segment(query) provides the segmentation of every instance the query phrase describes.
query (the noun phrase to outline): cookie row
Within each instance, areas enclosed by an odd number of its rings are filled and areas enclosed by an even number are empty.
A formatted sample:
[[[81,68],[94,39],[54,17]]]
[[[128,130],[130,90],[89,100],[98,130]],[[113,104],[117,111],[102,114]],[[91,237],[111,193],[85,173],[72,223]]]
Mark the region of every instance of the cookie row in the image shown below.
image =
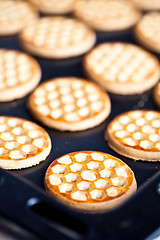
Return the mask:
[[[119,115],[112,120],[107,127],[105,135],[105,138],[111,148],[120,154],[136,160],[159,161],[160,147],[160,114],[158,111],[148,110],[133,110]],[[31,162],[34,162],[34,154],[40,156],[39,161],[45,160],[51,149],[51,142],[49,137],[45,130],[38,126],[38,125],[23,119],[12,117],[0,116],[0,166],[9,169],[15,169],[32,166]],[[53,123],[65,125],[67,122],[72,131],[73,129],[72,125],[76,123],[84,126],[87,122],[87,121],[92,123],[92,116],[85,119],[78,120],[73,117],[67,121],[61,117],[57,119],[53,119],[54,117],[47,116],[45,123],[46,125],[49,118]],[[46,154],[42,154],[45,148]],[[26,158],[29,159],[27,164]],[[17,160],[15,162],[11,160]],[[72,116],[76,113],[74,112]],[[20,165],[24,162],[24,164]]]
[[[130,168],[122,161],[108,154],[94,151],[82,151],[67,154],[55,160],[47,169],[45,177],[45,182],[46,190],[63,203],[78,210],[82,210],[88,212],[97,212],[110,210],[118,205],[136,191],[137,186],[134,174]],[[155,111],[144,111],[133,111],[122,114],[114,119],[109,125],[106,133],[109,144],[113,149],[126,156],[141,160],[148,156],[147,160],[156,161],[159,159],[160,143],[159,135],[160,127],[160,113]],[[51,142],[49,137],[45,130],[40,127],[36,124],[23,119],[12,117],[0,117],[0,152],[1,158],[0,163],[1,167],[8,169],[14,169],[27,167],[35,165],[44,160],[50,152],[51,148]]]
[[[90,50],[94,45],[96,41],[96,35],[94,31],[88,26],[76,19],[57,16],[58,17],[43,17],[31,24],[24,28],[19,35],[19,39],[22,46],[28,51],[37,56],[48,58],[53,58],[58,59],[67,58],[80,55]],[[134,29],[134,34],[137,41],[142,45],[150,50],[160,53],[159,43],[160,45],[160,32],[159,28],[160,18],[160,12],[151,12],[143,16],[136,25]],[[104,26],[107,27],[110,32],[114,27],[109,23],[109,27],[106,23],[103,19]],[[115,25],[120,24],[118,17],[115,21]],[[96,16],[93,18],[97,20]],[[116,31],[119,29],[115,29]]]
[[[111,1],[105,0],[96,1],[96,0],[92,1],[84,0],[60,0],[62,1],[56,0],[49,0],[47,1],[43,0],[37,1],[39,0],[31,0],[32,4],[33,2],[39,10],[44,13],[56,14],[60,14],[67,13],[73,11],[74,15],[75,13],[75,11],[80,8],[80,5],[82,8],[81,13],[82,16],[83,14],[86,9],[86,8],[90,8],[89,9],[87,12],[87,13],[93,11],[93,8],[97,9],[98,3],[99,1],[102,6],[103,7],[108,4],[109,5]],[[132,3],[134,6],[143,10],[156,10],[160,9],[160,4],[158,0],[154,0],[154,2],[150,0],[128,0],[129,5],[130,4]],[[126,6],[126,0],[122,2],[120,2],[121,6]],[[82,10],[83,10],[84,10],[83,13]]]
[[[24,0],[23,1],[15,0],[1,0],[0,5],[1,14],[0,19],[1,31],[0,29],[1,34],[11,34],[16,33],[19,31],[30,21],[36,20],[38,16],[38,12],[37,9],[45,13],[51,13],[62,14],[73,10],[73,14],[84,21],[88,24],[99,30],[113,30],[124,29],[134,25],[139,18],[141,14],[139,8],[152,10],[156,10],[160,9],[160,5],[159,0],[154,0],[154,2],[150,0],[132,0],[128,1],[108,0],[100,0],[98,1],[94,0],[90,1],[86,0],[47,0],[49,1],[41,0],[32,0],[28,1]]]
[[[38,13],[36,7],[38,7],[45,12],[51,13],[54,12],[59,14],[71,10],[72,6],[75,9],[73,13],[88,24],[98,29],[107,30],[113,30],[124,29],[128,28],[132,26],[136,23],[139,18],[141,14],[139,10],[135,6],[130,3],[116,0],[101,0],[97,1],[67,0],[51,0],[47,1],[43,0],[39,1],[35,0],[27,1],[23,0],[2,0],[0,3],[1,16],[0,17],[0,26],[1,24],[0,33],[3,35],[11,34],[19,32],[22,29],[30,22],[34,22],[38,17]],[[104,22],[109,23],[104,25]],[[116,23],[118,19],[118,24]],[[108,27],[104,26],[107,25]]]
[[[35,54],[45,57],[60,58],[64,58],[82,54],[90,49],[95,44],[95,36],[94,32],[81,22],[73,19],[67,19],[63,17],[50,17],[38,18],[38,14],[35,6],[31,4],[31,2],[15,0],[2,0],[0,3],[0,35],[9,35],[23,31],[20,34],[20,38],[25,48]],[[72,6],[74,6],[74,13],[77,17],[88,25],[97,30],[104,31],[116,31],[126,29],[131,27],[137,23],[135,30],[135,34],[138,41],[148,48],[159,53],[159,24],[160,14],[157,12],[152,12],[145,15],[140,19],[141,15],[140,11],[130,2],[132,1],[102,0],[97,1],[95,0],[90,1],[84,0],[71,0],[59,1],[55,0],[45,1],[32,0],[36,5],[40,6],[45,10],[45,6],[51,12],[53,8],[58,9],[68,9]],[[74,50],[69,49],[66,54],[66,49],[56,50],[57,47],[63,48],[71,45],[74,46]],[[144,3],[149,4],[149,0],[142,3],[143,6]],[[77,43],[83,42],[83,46]],[[155,6],[159,6],[155,2]],[[140,3],[136,0],[132,0],[134,1]],[[75,41],[77,44],[75,47]]]
[[[94,80],[108,91],[117,94],[127,95],[132,94],[139,94],[151,88],[158,83],[160,76],[160,66],[159,62],[155,56],[135,45],[126,43],[114,42],[110,43],[109,42],[98,45],[85,56],[83,62],[83,68],[88,78]],[[41,78],[41,70],[37,61],[32,57],[24,53],[13,50],[1,49],[0,54],[0,102],[9,101],[23,97],[33,90],[38,84]],[[155,100],[159,106],[159,89],[158,85],[154,92]]]

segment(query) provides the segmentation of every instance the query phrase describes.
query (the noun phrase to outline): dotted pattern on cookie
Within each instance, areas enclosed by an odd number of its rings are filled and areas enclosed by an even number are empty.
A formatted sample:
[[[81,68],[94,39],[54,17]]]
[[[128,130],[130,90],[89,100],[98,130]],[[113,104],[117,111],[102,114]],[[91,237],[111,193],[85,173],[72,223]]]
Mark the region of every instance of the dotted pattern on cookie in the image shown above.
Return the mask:
[[[60,48],[65,48],[79,45],[86,41],[89,37],[90,39],[90,32],[87,26],[74,19],[62,17],[45,17],[40,19],[40,20],[24,29],[21,33],[21,38],[26,42],[32,44],[37,47],[41,47],[49,49]]]
[[[159,45],[160,43],[160,13],[158,12],[152,12],[143,16],[143,17],[139,22],[136,27],[136,29],[139,33],[141,35],[148,41],[149,41],[154,44]]]
[[[120,160],[110,155],[100,152],[86,151],[84,152],[76,152],[65,155],[55,160],[49,167],[46,173],[45,180],[51,191],[55,192],[56,194],[61,195],[69,200],[89,203],[104,202],[116,198],[126,193],[133,181],[133,174],[130,168],[124,163]]]
[[[139,84],[141,82],[149,80],[153,76],[157,70],[157,65],[158,67],[157,60],[151,54],[140,48],[136,46],[131,44],[117,43],[105,43],[98,46],[94,49],[86,56],[85,61],[85,66],[88,71],[97,76],[102,80],[110,82],[125,83],[130,82],[135,84]]]
[[[0,161],[3,160],[23,160],[37,155],[42,152],[44,148],[48,147],[48,138],[46,133],[44,129],[33,123],[19,118],[11,117],[0,117]]]
[[[160,113],[155,111],[139,110],[135,111],[132,111],[122,114],[114,119],[110,124],[108,127],[112,134],[116,139],[118,141],[122,144],[135,149],[140,150],[154,152],[160,152]]]
[[[106,20],[108,25],[111,24],[118,22],[118,23],[127,21],[134,17],[137,17],[137,9],[135,9],[133,5],[129,3],[121,1],[107,0],[109,1],[103,0],[93,0],[91,1],[81,0],[76,3],[75,8],[75,13],[81,18],[85,20],[90,23],[100,24],[105,22]]]
[[[37,88],[34,92],[32,96],[32,104],[34,104],[34,108],[38,111],[38,113],[44,116],[49,117],[54,120],[58,120],[65,121],[70,123],[79,121],[84,119],[93,117],[93,116],[97,115],[104,110],[108,101],[108,105],[109,103],[108,95],[100,88],[94,84],[84,80],[76,78],[56,78],[58,79],[51,80],[43,84]]]
[[[25,84],[33,79],[37,72],[37,64],[34,59],[27,55],[23,53],[17,51],[11,50],[7,50],[3,49],[1,50],[0,51],[0,91],[2,91],[6,89],[15,87],[19,85]]]
[[[1,0],[0,3],[0,21],[1,27],[4,26],[18,24],[18,25],[21,23],[23,27],[23,24],[28,24],[28,21],[34,20],[37,16],[37,13],[35,9],[32,4],[31,5],[28,1],[20,0],[22,1],[16,0]]]

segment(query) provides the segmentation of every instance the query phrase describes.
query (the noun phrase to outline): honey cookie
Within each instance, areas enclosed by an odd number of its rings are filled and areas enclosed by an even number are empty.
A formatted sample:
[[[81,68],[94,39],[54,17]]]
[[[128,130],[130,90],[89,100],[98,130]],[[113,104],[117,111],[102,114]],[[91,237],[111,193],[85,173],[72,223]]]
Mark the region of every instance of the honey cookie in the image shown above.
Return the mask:
[[[80,0],[75,3],[73,14],[85,22],[89,25],[97,30],[104,31],[114,31],[123,30],[131,27],[137,22],[141,15],[140,11],[132,4],[128,2],[125,2],[117,0],[94,0],[90,1],[86,0]]]
[[[139,94],[153,87],[158,81],[160,77],[160,68],[158,59],[150,53],[135,45],[127,43],[115,42],[111,42],[109,43],[104,43],[97,46],[92,50],[85,56],[83,65],[86,73],[88,77],[94,80],[100,84],[104,87],[109,91],[116,94]]]
[[[111,108],[110,98],[106,92],[97,85],[83,79],[71,77],[63,77],[61,78],[56,78],[41,84],[30,96],[28,106],[30,110],[34,117],[46,125],[53,128],[63,131],[67,130],[70,131],[78,131],[83,130],[94,127],[98,125],[104,121],[108,116],[110,112]]]
[[[105,138],[108,142],[108,144],[112,149],[120,154],[133,159],[137,160],[156,161],[160,161],[160,112],[156,111],[148,110],[136,110],[134,111],[126,112],[114,118],[108,126],[105,134]]]
[[[51,141],[49,136],[45,130],[41,127],[36,124],[31,122],[24,119],[13,117],[4,116],[0,116],[0,167],[6,169],[18,169],[30,167],[35,165],[46,159],[50,152],[51,148]]]
[[[135,5],[143,10],[156,10],[160,9],[160,1],[158,0],[153,0],[155,1],[151,0],[128,0],[131,2],[135,4]]]
[[[96,39],[96,36],[93,30],[92,30],[77,20],[71,18],[63,17],[43,17],[38,21],[28,26],[21,32],[20,36],[20,40],[23,47],[30,52],[38,56],[49,58],[56,58],[54,59],[63,58],[67,58],[71,57],[78,56],[85,53],[91,49],[95,43]]]
[[[119,159],[105,153],[92,151],[83,151],[77,152],[69,153],[53,161],[46,171],[45,180],[45,186],[47,191],[55,198],[68,206],[78,210],[82,210],[88,212],[100,212],[109,210],[115,207],[121,203],[132,194],[136,191],[137,186],[134,174],[127,164],[126,164]]]
[[[154,93],[154,99],[158,107],[160,108],[160,81],[156,87],[155,86]]]
[[[9,101],[23,97],[33,90],[38,84],[41,78],[41,70],[39,65],[37,61],[33,58],[27,54],[14,50],[4,49],[0,49],[0,102]]]
[[[38,14],[36,9],[29,1],[21,0],[1,0],[0,3],[0,36],[6,35],[10,35],[15,34],[22,30],[23,26],[24,27],[28,24],[38,19]]]
[[[160,12],[151,12],[149,13],[144,15],[135,27],[134,31],[137,41],[143,45],[147,48],[155,52],[160,53]]]
[[[74,3],[78,0],[46,0],[48,1],[44,0],[29,0],[33,3],[34,3],[39,10],[44,13],[51,14],[64,14],[72,11]]]

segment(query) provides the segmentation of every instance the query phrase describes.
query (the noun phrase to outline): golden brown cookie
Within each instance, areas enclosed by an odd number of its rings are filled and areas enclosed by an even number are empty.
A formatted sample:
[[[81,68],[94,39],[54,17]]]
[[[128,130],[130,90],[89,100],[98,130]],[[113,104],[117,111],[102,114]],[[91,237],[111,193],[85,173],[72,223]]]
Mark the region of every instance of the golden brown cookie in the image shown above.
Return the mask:
[[[137,186],[134,174],[127,164],[126,164],[119,159],[115,157],[105,153],[93,151],[83,151],[79,152],[75,152],[69,153],[53,161],[48,168],[46,172],[45,179],[45,185],[46,189],[51,195],[64,204],[77,210],[82,210],[88,212],[100,212],[109,210],[115,207],[121,203],[132,194],[136,191]]]
[[[45,130],[41,127],[34,123],[24,119],[14,117],[0,116],[0,167],[6,169],[18,169],[30,167],[40,163],[40,162],[45,160],[49,154],[51,149],[51,141],[49,136]]]
[[[160,1],[158,0],[128,0],[131,2],[135,4],[135,5],[143,10],[156,10],[160,9]]]
[[[67,13],[72,11],[74,4],[77,0],[29,0],[33,3],[34,3],[39,10],[44,13],[53,14],[62,14]]]
[[[113,119],[108,126],[105,134],[105,138],[108,142],[108,144],[112,149],[120,154],[133,159],[138,160],[142,160],[154,162],[155,161],[160,161],[160,112],[156,111],[148,110],[136,110],[121,114]]]
[[[145,14],[137,24],[134,30],[135,36],[139,43],[140,43],[147,48],[155,52],[160,53],[160,12],[151,12],[146,14]]]
[[[10,35],[15,34],[22,30],[22,28],[26,26],[28,24],[33,22],[38,19],[38,14],[36,9],[29,1],[23,0],[0,0],[0,36],[6,35]]]
[[[84,59],[83,65],[86,73],[88,77],[94,80],[106,88],[106,90],[116,94],[137,94],[142,93],[147,90],[153,87],[158,81],[160,77],[160,68],[158,59],[150,53],[135,45],[127,43],[115,42],[107,42],[97,46],[86,55]]]
[[[67,58],[71,57],[78,56],[85,53],[91,49],[95,43],[96,39],[96,35],[93,30],[86,26],[82,23],[75,19],[64,17],[43,17],[33,24],[29,25],[21,32],[20,37],[20,41],[24,48],[35,55],[47,58],[57,58],[55,59],[63,58]]]
[[[41,77],[41,70],[39,65],[37,61],[32,57],[25,53],[14,50],[4,49],[0,49],[0,102],[9,101],[20,98],[24,97],[36,87],[40,81]]]
[[[90,1],[86,0],[78,0],[75,4],[74,10],[73,13],[79,18],[85,22],[89,25],[97,30],[104,31],[114,31],[123,30],[131,27],[137,22],[141,15],[140,11],[132,4],[128,2],[116,0],[94,0]]]
[[[83,130],[94,127],[98,125],[104,121],[108,116],[111,109],[111,105],[109,97],[107,93],[101,88],[97,85],[91,82],[87,81],[83,79],[71,77],[63,77],[61,78],[56,78],[41,84],[32,94],[29,99],[28,106],[30,110],[34,117],[46,125],[53,128],[63,131],[67,130],[70,131],[78,131]]]

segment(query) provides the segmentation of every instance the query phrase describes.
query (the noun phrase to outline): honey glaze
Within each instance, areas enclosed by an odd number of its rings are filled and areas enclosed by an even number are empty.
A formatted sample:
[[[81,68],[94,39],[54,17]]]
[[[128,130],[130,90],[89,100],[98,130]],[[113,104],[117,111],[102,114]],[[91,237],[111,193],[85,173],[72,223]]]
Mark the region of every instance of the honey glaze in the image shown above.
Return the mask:
[[[0,117],[0,161],[3,160],[14,160],[18,161],[27,159],[28,158],[32,158],[36,156],[41,153],[44,149],[48,147],[49,143],[48,140],[48,136],[44,129],[33,123],[25,120],[23,119],[12,117]]]
[[[125,194],[133,183],[133,173],[129,167],[125,163],[118,159],[108,154],[99,152],[91,151],[85,151],[81,152],[76,152],[67,154],[55,160],[49,167],[46,173],[45,179],[46,185],[55,195],[58,195],[71,201],[85,203],[100,203],[108,201],[119,197]]]

